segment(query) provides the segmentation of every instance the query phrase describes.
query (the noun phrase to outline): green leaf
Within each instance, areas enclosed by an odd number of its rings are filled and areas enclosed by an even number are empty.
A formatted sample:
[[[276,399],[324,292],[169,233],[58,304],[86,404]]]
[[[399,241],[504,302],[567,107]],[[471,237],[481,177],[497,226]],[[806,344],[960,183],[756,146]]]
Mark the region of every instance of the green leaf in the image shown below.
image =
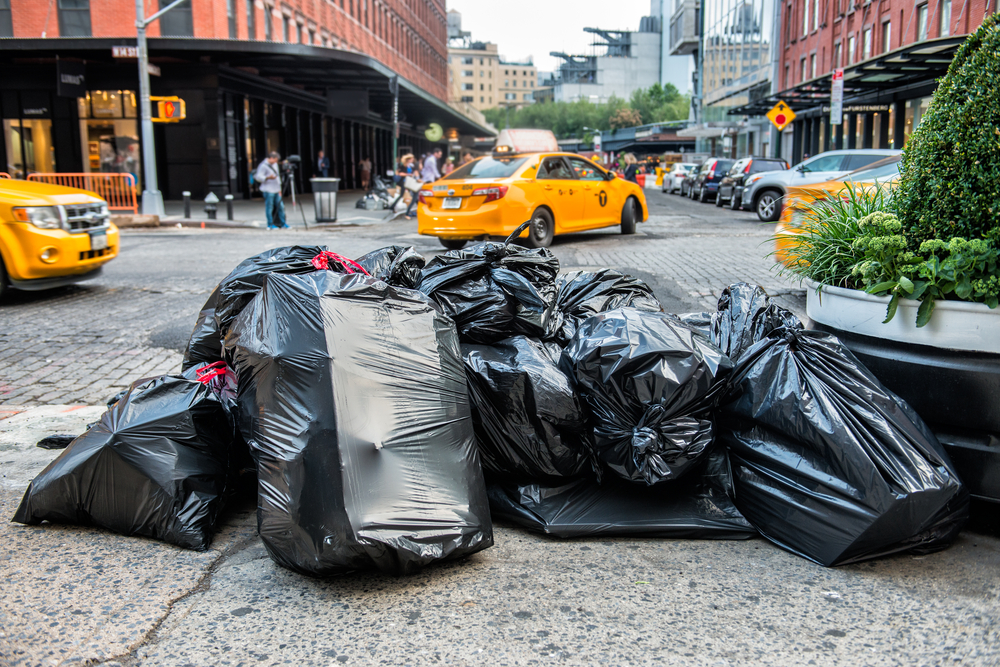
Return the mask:
[[[868,294],[876,294],[887,291],[896,287],[898,283],[895,281],[886,281],[870,287],[865,290]]]
[[[892,320],[896,313],[897,308],[899,299],[899,293],[894,293],[888,305],[887,310],[887,314],[885,320],[883,320],[883,324],[887,323]]]
[[[917,312],[916,324],[917,328],[925,326],[929,322],[937,300],[930,298],[922,300]]]
[[[910,279],[905,276],[900,276],[898,281],[900,286],[903,290],[909,294],[912,294],[914,290],[914,283]]]
[[[968,275],[963,275],[955,288],[955,293],[961,300],[967,300],[972,293],[972,286],[971,281]]]
[[[915,287],[913,291],[910,296],[911,299],[918,300],[922,297],[927,290],[930,285],[929,281],[922,280],[918,280],[914,282]]]

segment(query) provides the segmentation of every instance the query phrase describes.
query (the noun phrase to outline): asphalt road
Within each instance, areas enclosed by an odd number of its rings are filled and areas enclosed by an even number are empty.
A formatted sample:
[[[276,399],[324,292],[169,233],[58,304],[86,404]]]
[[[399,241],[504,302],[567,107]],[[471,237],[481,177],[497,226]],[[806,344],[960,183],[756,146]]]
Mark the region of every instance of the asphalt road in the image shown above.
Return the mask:
[[[968,529],[949,550],[926,556],[901,555],[834,569],[819,568],[760,539],[727,542],[647,539],[547,539],[503,523],[496,527],[496,547],[401,579],[368,573],[328,579],[303,578],[272,563],[257,538],[253,497],[232,503],[209,552],[198,553],[87,528],[0,524],[0,665],[118,664],[123,665],[596,665],[941,665],[995,665],[1000,663],[1000,544],[995,529]],[[413,245],[428,256],[442,250],[435,240],[417,236],[414,222],[319,231],[183,230],[126,231],[120,256],[97,282],[47,293],[19,295],[0,307],[0,516],[10,517],[27,483],[56,453],[32,446],[43,434],[79,432],[100,413],[103,400],[137,377],[176,370],[183,344],[210,289],[240,260],[267,248],[294,243],[323,244],[349,257],[392,243]],[[801,314],[803,290],[774,275],[767,257],[770,228],[752,216],[647,190],[652,217],[630,238],[609,230],[558,238],[552,249],[565,269],[616,267],[648,280],[669,312],[711,310],[721,290],[736,279],[759,283]]]

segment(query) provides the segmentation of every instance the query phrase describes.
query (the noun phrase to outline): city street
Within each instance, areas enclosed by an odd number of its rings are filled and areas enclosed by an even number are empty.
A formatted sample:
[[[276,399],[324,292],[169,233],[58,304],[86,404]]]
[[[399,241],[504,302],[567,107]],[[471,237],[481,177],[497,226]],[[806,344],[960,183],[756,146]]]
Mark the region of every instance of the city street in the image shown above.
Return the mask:
[[[919,556],[906,554],[825,570],[762,539],[720,542],[647,539],[549,539],[502,522],[495,529],[494,548],[400,579],[369,573],[315,580],[281,568],[268,557],[257,536],[253,492],[235,498],[209,551],[202,553],[94,529],[0,523],[0,666],[110,664],[114,665],[617,665],[996,665],[1000,660],[1000,545],[995,526],[976,523],[944,552]],[[320,244],[350,258],[389,244],[412,245],[427,258],[444,250],[436,239],[417,235],[415,220],[293,230],[160,228],[122,231],[121,254],[93,281],[50,291],[14,293],[0,305],[0,518],[10,519],[29,480],[59,453],[34,447],[41,436],[80,432],[102,412],[105,401],[137,378],[179,371],[181,354],[201,306],[217,282],[245,257],[285,244]],[[635,236],[621,236],[616,228],[556,238],[551,249],[565,270],[613,267],[647,280],[667,312],[713,311],[720,291],[736,280],[760,284],[784,306],[804,317],[805,289],[776,275],[768,256],[773,225],[759,223],[757,216],[646,189],[651,215]]]

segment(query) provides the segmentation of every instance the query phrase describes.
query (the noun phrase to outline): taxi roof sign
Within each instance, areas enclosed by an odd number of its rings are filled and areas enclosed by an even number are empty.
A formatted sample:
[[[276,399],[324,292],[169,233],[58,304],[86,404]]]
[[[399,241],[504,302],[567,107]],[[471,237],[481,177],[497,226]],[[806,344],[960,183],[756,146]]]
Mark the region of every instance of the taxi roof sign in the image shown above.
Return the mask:
[[[535,129],[503,129],[497,138],[494,152],[503,153],[556,152],[560,150],[555,135],[551,130]]]
[[[772,122],[780,132],[795,119],[796,115],[792,109],[782,101],[779,101],[766,115],[768,119]]]

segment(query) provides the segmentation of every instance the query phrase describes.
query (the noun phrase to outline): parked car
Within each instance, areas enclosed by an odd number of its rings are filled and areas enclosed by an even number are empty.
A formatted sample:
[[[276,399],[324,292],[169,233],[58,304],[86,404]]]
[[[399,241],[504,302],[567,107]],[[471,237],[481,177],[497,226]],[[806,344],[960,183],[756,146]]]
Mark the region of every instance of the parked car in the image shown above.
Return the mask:
[[[902,154],[900,150],[886,149],[845,149],[825,152],[801,162],[789,170],[757,174],[746,179],[742,196],[742,206],[756,212],[760,220],[766,222],[776,221],[780,217],[782,206],[782,198],[788,193],[788,188],[814,184],[841,178],[849,172],[863,168],[886,157]]]
[[[662,192],[666,193],[681,192],[683,181],[699,166],[693,163],[674,163],[668,172],[664,175],[662,187]]]
[[[783,159],[762,157],[746,157],[736,162],[719,184],[718,193],[716,197],[716,205],[721,207],[725,201],[732,210],[739,210],[741,206],[744,181],[751,176],[760,173],[787,170],[789,165]]]
[[[107,203],[94,193],[78,189],[42,183],[11,179],[0,179],[0,298],[9,289],[42,290],[80,282],[98,276],[104,265],[118,255],[119,235],[117,227],[111,222]]]
[[[688,192],[690,197],[704,203],[714,199],[717,193],[720,182],[735,162],[735,160],[723,158],[710,158],[701,165],[696,176],[688,177]]]
[[[788,250],[793,243],[792,236],[801,232],[803,225],[807,220],[807,205],[844,191],[853,186],[858,191],[878,187],[890,192],[896,188],[899,180],[901,155],[888,156],[865,167],[851,172],[838,179],[805,186],[789,188],[786,198],[786,203],[775,229],[776,249],[775,258],[782,264],[789,264]]]

